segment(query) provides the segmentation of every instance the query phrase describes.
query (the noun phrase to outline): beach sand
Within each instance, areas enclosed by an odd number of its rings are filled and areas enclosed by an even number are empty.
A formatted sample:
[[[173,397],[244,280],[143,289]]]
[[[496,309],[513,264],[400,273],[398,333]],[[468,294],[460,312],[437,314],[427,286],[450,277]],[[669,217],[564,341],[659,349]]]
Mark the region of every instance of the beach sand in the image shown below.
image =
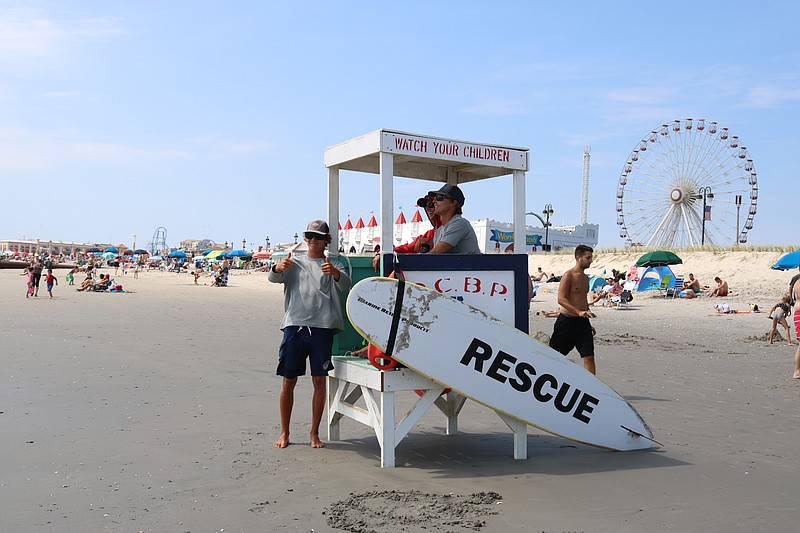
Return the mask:
[[[275,372],[282,304],[281,286],[268,284],[264,274],[233,274],[230,287],[193,286],[189,275],[154,272],[115,277],[128,293],[79,294],[61,278],[51,301],[41,289],[39,299],[24,299],[24,280],[16,271],[0,270],[2,373],[0,384],[0,492],[4,531],[341,531],[345,526],[354,531],[711,531],[794,530],[799,513],[796,492],[800,476],[795,444],[800,441],[800,381],[791,379],[794,347],[765,341],[771,323],[765,314],[716,315],[712,299],[669,300],[638,292],[630,309],[596,308],[598,376],[633,403],[663,446],[648,451],[608,452],[529,429],[527,461],[512,459],[512,435],[492,410],[468,401],[459,420],[459,435],[444,436],[444,417],[432,409],[397,447],[397,469],[380,469],[380,450],[373,430],[346,418],[342,423],[342,441],[330,442],[320,451],[309,447],[311,379],[299,379],[291,445],[283,451],[273,447],[279,428],[277,405],[280,381]],[[794,272],[774,272],[767,267],[782,254],[739,252],[719,254],[693,252],[675,270],[678,275],[693,272],[706,285],[718,274],[730,283],[733,294],[723,300],[742,312],[755,302],[766,311],[778,300]],[[554,320],[534,313],[555,308],[557,284],[542,284],[532,305],[530,332],[550,334]],[[575,262],[570,255],[530,258],[531,272],[538,266],[560,274]],[[590,272],[628,268],[636,257],[600,253]],[[399,400],[399,416],[412,402]]]

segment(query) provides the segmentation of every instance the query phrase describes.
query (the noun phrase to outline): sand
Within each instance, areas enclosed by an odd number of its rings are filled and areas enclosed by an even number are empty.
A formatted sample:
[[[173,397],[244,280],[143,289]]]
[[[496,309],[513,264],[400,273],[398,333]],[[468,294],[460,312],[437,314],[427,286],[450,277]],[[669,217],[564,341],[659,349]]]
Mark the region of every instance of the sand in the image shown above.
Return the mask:
[[[190,276],[155,272],[116,277],[128,293],[81,294],[61,280],[53,298],[24,299],[24,280],[15,271],[0,271],[2,374],[0,385],[0,492],[4,531],[388,531],[708,531],[795,530],[799,512],[795,493],[800,474],[795,448],[800,439],[799,382],[791,379],[794,347],[765,342],[770,323],[765,314],[716,315],[711,299],[670,300],[637,293],[630,310],[596,309],[598,375],[635,405],[664,446],[650,451],[614,453],[582,445],[530,429],[527,460],[513,460],[511,432],[491,410],[469,401],[462,412],[459,435],[445,437],[443,416],[430,411],[397,448],[397,469],[380,469],[379,446],[372,430],[349,419],[343,421],[342,440],[315,451],[309,445],[310,379],[301,379],[297,392],[291,447],[280,451],[272,445],[278,434],[277,397],[281,381],[274,374],[282,308],[281,287],[268,284],[264,274],[233,274],[230,287],[193,286]],[[733,295],[722,300],[743,312],[751,302],[769,310],[795,272],[772,272],[767,267],[780,253],[686,254],[676,273],[694,272],[703,284],[718,274],[730,283]],[[534,312],[555,307],[555,283],[540,286],[530,317],[531,333],[551,333],[553,321]],[[569,256],[533,257],[530,264],[560,273],[573,263]],[[628,268],[632,258],[600,254],[592,271]]]

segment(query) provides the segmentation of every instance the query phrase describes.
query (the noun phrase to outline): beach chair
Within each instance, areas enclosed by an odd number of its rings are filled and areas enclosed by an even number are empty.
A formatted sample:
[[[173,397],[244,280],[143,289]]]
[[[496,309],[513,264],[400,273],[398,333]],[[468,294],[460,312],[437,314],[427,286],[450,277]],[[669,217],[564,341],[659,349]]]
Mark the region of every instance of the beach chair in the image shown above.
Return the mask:
[[[665,296],[668,289],[673,276],[669,274],[665,274],[662,279],[659,287],[657,287],[660,296]]]
[[[616,303],[614,309],[619,310],[623,308],[630,309],[630,303],[633,299],[633,291],[636,286],[636,281],[630,280],[623,284],[623,291],[617,296],[612,296],[612,303]]]
[[[665,298],[674,298],[678,297],[680,293],[683,288],[684,278],[676,276],[675,278],[675,282],[674,286],[666,290]]]

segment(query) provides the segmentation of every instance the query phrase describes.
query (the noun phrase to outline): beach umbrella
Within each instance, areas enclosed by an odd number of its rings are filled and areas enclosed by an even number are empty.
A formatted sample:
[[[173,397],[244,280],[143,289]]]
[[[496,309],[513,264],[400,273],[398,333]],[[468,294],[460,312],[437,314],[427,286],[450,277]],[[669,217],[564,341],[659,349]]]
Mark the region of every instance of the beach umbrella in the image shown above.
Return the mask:
[[[99,252],[101,253],[104,251],[99,248],[95,247],[91,247],[85,250],[88,253],[95,253]]]
[[[780,258],[771,268],[777,270],[789,270],[794,269],[800,267],[800,249],[795,251],[787,254]]]
[[[250,254],[243,250],[242,250],[236,249],[238,250],[233,250],[229,252],[228,251],[227,257],[246,257],[250,256]]]
[[[105,248],[105,252],[118,253],[119,250],[117,248],[112,246],[113,247],[109,247]]]
[[[272,254],[271,258],[275,259],[287,257],[288,255],[288,253],[284,251],[280,251]]]
[[[206,255],[206,258],[211,259],[217,258],[223,255],[225,252],[221,250],[215,250],[213,251],[212,251]]]
[[[143,249],[137,249],[133,251],[136,254],[142,254],[149,255],[149,252]]]
[[[130,249],[126,249],[122,251],[122,255],[133,255],[133,253]]]
[[[270,257],[271,257],[272,253],[267,251],[261,251],[253,254],[253,258],[256,259],[266,259]]]
[[[173,250],[169,252],[168,257],[173,258],[184,258],[187,256],[186,255],[183,251],[179,250]]]
[[[102,257],[106,259],[111,259],[117,256],[116,255],[116,254],[112,252],[104,252],[106,253],[102,253]]]
[[[682,260],[675,253],[668,251],[654,251],[643,254],[635,264],[639,267],[663,266],[668,265],[682,264]]]
[[[212,251],[211,249],[207,249],[203,251],[202,250],[201,255],[205,256],[209,255]]]

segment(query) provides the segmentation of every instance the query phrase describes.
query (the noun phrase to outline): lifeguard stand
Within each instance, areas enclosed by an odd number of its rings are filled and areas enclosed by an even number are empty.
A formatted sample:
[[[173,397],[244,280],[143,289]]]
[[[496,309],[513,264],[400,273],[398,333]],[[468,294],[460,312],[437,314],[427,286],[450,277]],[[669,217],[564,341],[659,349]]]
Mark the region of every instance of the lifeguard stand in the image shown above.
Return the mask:
[[[446,284],[448,294],[483,310],[527,333],[529,300],[525,226],[525,179],[529,164],[529,149],[470,142],[382,129],[330,147],[325,151],[324,162],[328,172],[328,217],[333,243],[337,243],[340,193],[340,169],[380,175],[380,241],[382,272],[389,273],[393,259],[394,197],[394,177],[412,178],[435,183],[420,188],[420,195],[429,190],[437,190],[443,183],[460,184],[508,175],[512,176],[513,193],[511,201],[514,229],[515,253],[498,255],[404,254],[398,259],[407,281],[422,283],[429,287]],[[373,427],[381,445],[383,467],[394,467],[394,448],[431,405],[437,405],[447,417],[447,434],[457,433],[457,417],[465,398],[454,393],[439,399],[443,386],[408,369],[383,372],[347,358],[336,358],[330,380],[328,403],[328,433],[331,440],[339,440],[339,420],[345,415]],[[394,391],[417,389],[427,391],[395,429],[394,421]],[[497,412],[514,433],[514,458],[526,458],[526,424]],[[355,406],[355,401],[363,395],[368,409]]]

